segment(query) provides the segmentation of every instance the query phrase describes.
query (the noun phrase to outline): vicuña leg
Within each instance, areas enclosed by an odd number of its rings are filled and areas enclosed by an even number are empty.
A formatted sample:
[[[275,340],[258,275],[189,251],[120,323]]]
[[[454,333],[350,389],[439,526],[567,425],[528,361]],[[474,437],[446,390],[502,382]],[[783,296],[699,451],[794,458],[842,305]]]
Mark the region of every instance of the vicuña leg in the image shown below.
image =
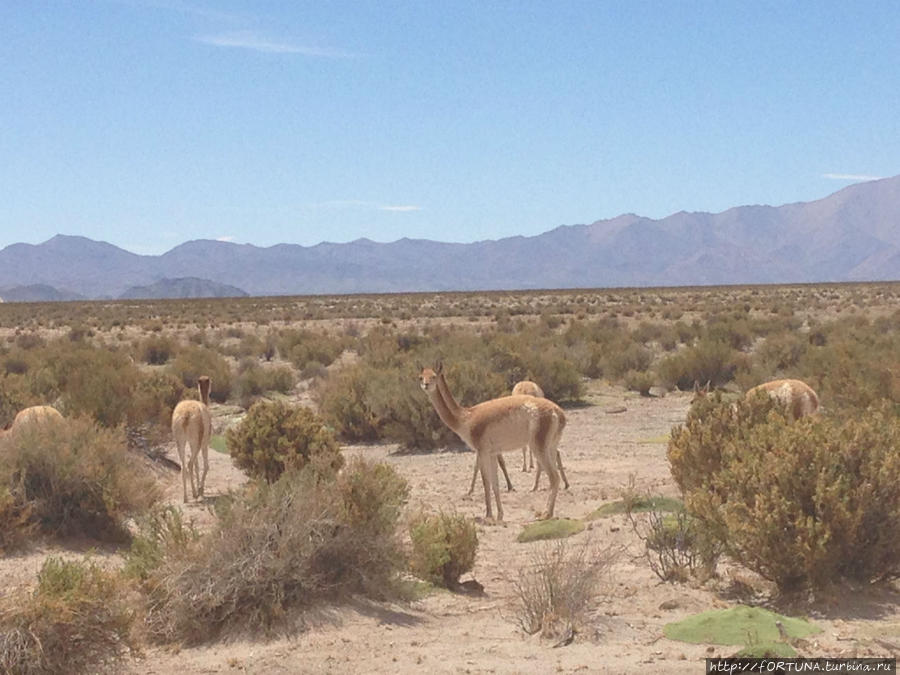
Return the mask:
[[[209,469],[208,448],[208,442],[203,444],[201,449],[203,464],[202,476],[198,476],[199,488],[199,496],[204,497],[205,480]],[[198,464],[198,474],[199,472],[199,462]]]
[[[505,463],[502,455],[498,454],[497,457],[497,462],[504,475],[507,485],[508,491],[514,491],[514,488],[511,483]],[[476,480],[480,467],[478,458],[476,456],[476,460],[473,472],[473,476],[471,481],[470,488],[467,495],[473,495]]]
[[[568,490],[570,486],[565,473],[561,457],[561,455],[557,449],[556,454],[557,465],[566,489]],[[539,480],[542,470],[539,463],[536,472],[535,479],[532,491],[536,491],[538,488]]]
[[[497,474],[497,463],[492,454],[485,452],[479,452],[479,461],[485,494],[486,514],[486,520],[493,520],[493,515],[491,502],[492,494],[495,498],[497,507],[497,522],[503,521],[503,511],[500,497],[499,486],[499,478]]]

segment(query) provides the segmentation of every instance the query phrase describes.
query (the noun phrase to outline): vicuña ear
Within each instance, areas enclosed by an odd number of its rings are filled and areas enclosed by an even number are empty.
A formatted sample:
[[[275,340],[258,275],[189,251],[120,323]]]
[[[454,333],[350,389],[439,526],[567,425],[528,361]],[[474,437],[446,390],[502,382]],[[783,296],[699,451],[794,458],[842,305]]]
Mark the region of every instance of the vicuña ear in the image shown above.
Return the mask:
[[[708,380],[704,388],[704,393],[708,393],[710,390],[710,386],[711,382],[712,381]]]
[[[699,383],[696,379],[694,382],[693,389],[694,393],[699,393],[700,391]]]
[[[441,374],[443,370],[443,364],[442,360],[438,360],[435,365],[434,370],[436,374]]]

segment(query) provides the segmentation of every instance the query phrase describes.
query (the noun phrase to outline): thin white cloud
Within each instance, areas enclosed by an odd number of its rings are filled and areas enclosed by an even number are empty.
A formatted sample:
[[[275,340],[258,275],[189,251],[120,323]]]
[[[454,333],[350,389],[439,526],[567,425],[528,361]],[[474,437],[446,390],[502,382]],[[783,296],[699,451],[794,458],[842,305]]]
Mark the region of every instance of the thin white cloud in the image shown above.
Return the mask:
[[[245,49],[264,53],[281,54],[296,54],[310,57],[339,59],[344,58],[356,58],[356,54],[342,50],[309,46],[274,40],[252,31],[232,31],[222,33],[206,35],[199,35],[194,37],[195,41],[215,47]]]
[[[861,174],[831,173],[821,174],[824,178],[836,180],[863,181],[879,180],[884,177],[880,176]]]
[[[353,208],[385,211],[392,212],[413,212],[422,210],[423,207],[416,205],[393,205],[376,202],[360,200],[333,200],[331,201],[321,202],[311,205],[316,208],[331,208],[338,209]]]
[[[233,242],[235,239],[235,237],[230,235],[226,235],[222,236],[216,237],[216,241],[225,242]]]
[[[394,212],[410,212],[422,210],[422,207],[414,205],[383,205],[378,207],[379,210]]]

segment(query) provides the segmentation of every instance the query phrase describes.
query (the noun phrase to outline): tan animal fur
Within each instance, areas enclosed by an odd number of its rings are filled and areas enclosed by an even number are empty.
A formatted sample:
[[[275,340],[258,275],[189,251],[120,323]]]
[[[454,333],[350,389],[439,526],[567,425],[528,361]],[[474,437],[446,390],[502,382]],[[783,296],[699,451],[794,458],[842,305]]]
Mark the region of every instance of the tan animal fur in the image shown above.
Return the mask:
[[[816,413],[819,406],[819,400],[814,390],[804,382],[794,379],[780,379],[761,384],[748,390],[745,396],[749,398],[763,391],[785,407],[790,417],[794,420]]]
[[[519,382],[513,387],[512,395],[527,395],[539,398],[544,398],[543,390],[534,381],[524,380]],[[523,471],[525,472],[534,467],[534,455],[526,445],[523,449]],[[570,488],[560,454],[557,449],[557,464],[566,490]],[[498,460],[506,478],[508,489],[512,492],[512,488],[502,455],[498,455]],[[479,468],[477,457],[468,494],[472,495]],[[541,474],[541,470],[538,466],[532,490],[536,492]],[[527,463],[527,459],[530,459],[530,468]]]
[[[187,400],[179,402],[174,409],[172,417],[172,430],[180,459],[184,502],[188,503],[187,482],[189,475],[193,499],[203,496],[205,481],[209,466],[208,457],[208,447],[211,434],[211,418],[209,407],[210,378],[202,375],[198,380],[198,387],[201,401]],[[190,444],[190,458],[185,460],[185,446]],[[201,475],[197,457],[202,454],[203,470]]]
[[[61,421],[64,419],[61,413],[51,406],[43,405],[27,407],[18,412],[9,428],[5,430],[0,430],[0,437],[13,434],[17,431],[29,426],[36,424],[43,424],[52,421]]]
[[[816,413],[819,408],[818,396],[810,386],[800,380],[792,379],[779,379],[757,385],[746,392],[745,397],[749,399],[761,392],[765,392],[786,409],[791,419],[796,420]],[[709,393],[709,382],[702,388],[695,382],[692,404]]]
[[[524,380],[517,383],[512,390],[512,395],[528,395],[540,398],[544,398],[543,390],[535,382],[528,380]],[[523,457],[523,472],[526,472],[534,468],[534,463],[533,454],[530,454],[527,447],[522,447]],[[530,458],[530,466],[528,461]]]
[[[427,394],[442,421],[476,452],[484,486],[487,519],[493,519],[491,494],[496,500],[498,521],[502,521],[503,515],[495,457],[501,453],[516,450],[526,445],[532,448],[539,466],[547,473],[550,480],[550,494],[543,518],[552,518],[560,480],[554,459],[557,447],[566,422],[562,409],[550,400],[521,395],[497,398],[469,407],[460,406],[450,392],[443,380],[442,366],[438,365],[435,369],[423,368],[420,377],[420,386]]]

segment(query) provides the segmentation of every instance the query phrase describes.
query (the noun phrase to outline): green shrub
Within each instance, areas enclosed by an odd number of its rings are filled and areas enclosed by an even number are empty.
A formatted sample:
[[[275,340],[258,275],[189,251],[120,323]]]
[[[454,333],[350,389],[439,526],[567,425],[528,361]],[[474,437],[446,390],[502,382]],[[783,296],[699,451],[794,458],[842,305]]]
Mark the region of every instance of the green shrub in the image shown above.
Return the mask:
[[[637,343],[619,343],[616,347],[606,351],[602,359],[602,373],[604,377],[614,381],[622,378],[630,371],[646,371],[652,360],[652,353],[645,347]]]
[[[178,402],[186,398],[188,393],[180,379],[169,373],[159,372],[154,372],[147,374],[142,374],[138,377],[129,397],[126,417],[128,425],[135,427],[145,424],[149,424],[169,430],[172,411]]]
[[[410,535],[412,542],[412,550],[410,558],[410,568],[414,575],[433,584],[452,589],[458,586],[460,576],[473,568],[478,545],[478,540],[474,521],[458,514],[447,514],[442,512],[437,514],[420,514],[410,523]]]
[[[130,401],[130,393],[139,378],[139,371],[123,351],[116,351],[79,341],[72,343],[65,339],[54,341],[32,356],[35,361],[25,377],[27,386],[33,396],[40,401],[60,400],[60,408],[69,416],[88,415],[104,426],[114,427],[125,421]]]
[[[409,489],[407,481],[390,465],[383,463],[374,463],[356,455],[346,464],[337,483],[342,505],[342,521],[352,526],[364,526],[373,530],[389,532],[398,521],[402,507],[408,499]]]
[[[579,401],[583,395],[584,389],[581,375],[572,361],[559,354],[557,349],[536,353],[525,360],[530,379],[540,384],[546,398],[555,401]]]
[[[315,390],[318,405],[324,420],[332,427],[341,438],[349,442],[370,442],[378,440],[380,436],[377,418],[371,409],[368,394],[374,369],[362,364],[349,366],[321,381]]]
[[[655,378],[653,374],[649,372],[630,371],[625,374],[624,381],[625,385],[628,390],[639,392],[642,396],[649,396],[650,389],[655,385]]]
[[[740,362],[738,353],[734,349],[724,342],[705,340],[694,346],[686,348],[663,359],[657,366],[657,371],[662,381],[670,387],[674,386],[682,390],[690,389],[696,383],[709,383],[713,386],[721,386],[732,379]]]
[[[170,372],[179,378],[187,389],[196,389],[198,377],[205,375],[211,377],[211,384],[210,399],[217,402],[224,402],[230,397],[232,388],[232,372],[228,361],[214,350],[201,346],[191,346],[180,351],[172,362],[167,367]]]
[[[0,602],[0,672],[25,675],[51,673],[93,673],[110,669],[121,662],[128,648],[136,646],[131,638],[132,614],[125,602],[126,594],[116,575],[103,569],[91,562],[65,561],[57,557],[49,557],[39,571],[37,588],[30,592],[20,591],[5,595]]]
[[[267,633],[291,623],[294,613],[324,599],[339,599],[350,594],[361,594],[381,600],[402,594],[398,576],[403,567],[402,547],[397,534],[397,516],[408,491],[405,482],[390,468],[360,459],[354,461],[334,480],[324,480],[312,470],[288,471],[274,484],[258,483],[248,495],[236,497],[227,509],[223,509],[213,531],[188,546],[167,548],[161,565],[152,572],[144,585],[148,604],[144,621],[150,638],[157,642],[195,644],[242,632]]]
[[[251,476],[272,483],[288,468],[300,469],[312,461],[319,470],[336,472],[343,465],[343,459],[338,445],[333,435],[313,411],[305,407],[295,407],[279,401],[259,401],[253,404],[244,418],[226,431],[226,440],[229,453],[235,465]]]
[[[137,519],[137,533],[133,536],[123,569],[126,577],[142,581],[146,581],[155,570],[159,568],[167,554],[171,555],[175,551],[184,551],[190,545],[198,540],[200,536],[192,521],[185,522],[182,511],[176,507],[168,505],[161,507],[156,507]]]
[[[139,360],[152,365],[161,365],[167,363],[173,356],[176,350],[176,343],[170,336],[160,335],[152,335],[142,339],[139,344],[137,350],[137,356]]]
[[[684,493],[686,508],[729,555],[786,590],[805,585],[821,588],[843,577],[867,582],[900,573],[900,457],[900,420],[889,403],[860,413],[854,418],[841,421],[820,416],[805,417],[791,424],[767,396],[730,405],[709,402],[692,411],[685,425],[673,429],[667,453],[674,479]]]
[[[30,536],[35,526],[32,516],[31,505],[17,498],[11,493],[8,485],[1,485],[0,490],[0,555],[23,548],[30,540]]]
[[[314,361],[326,366],[334,362],[344,349],[345,344],[343,340],[327,335],[304,330],[289,329],[281,332],[278,341],[278,351],[283,359],[290,361],[298,370],[304,369],[309,363]]]
[[[372,366],[358,364],[346,368],[319,384],[316,393],[324,419],[333,426],[341,438],[351,442],[384,440],[397,442],[408,448],[430,449],[460,442],[457,436],[442,423],[428,398],[418,386],[414,369],[408,366]],[[499,375],[479,371],[478,365],[471,361],[447,367],[448,385],[462,405],[470,405],[504,394],[505,380]]]
[[[127,451],[123,431],[100,428],[92,421],[82,417],[65,421],[30,425],[0,440],[0,452],[6,460],[0,469],[0,485],[7,486],[16,509],[27,510],[31,521],[44,532],[57,535],[82,535],[99,539],[120,540],[127,537],[124,522],[126,517],[138,514],[150,507],[160,496],[159,488],[146,467]]]
[[[255,360],[245,360],[240,365],[234,388],[235,394],[244,406],[248,408],[255,398],[269,392],[289,393],[294,387],[294,375],[292,369],[286,366],[276,367],[263,367]]]
[[[809,348],[809,341],[802,336],[794,334],[775,334],[766,338],[756,351],[756,358],[768,372],[774,373],[783,372],[789,369],[794,368]]]

